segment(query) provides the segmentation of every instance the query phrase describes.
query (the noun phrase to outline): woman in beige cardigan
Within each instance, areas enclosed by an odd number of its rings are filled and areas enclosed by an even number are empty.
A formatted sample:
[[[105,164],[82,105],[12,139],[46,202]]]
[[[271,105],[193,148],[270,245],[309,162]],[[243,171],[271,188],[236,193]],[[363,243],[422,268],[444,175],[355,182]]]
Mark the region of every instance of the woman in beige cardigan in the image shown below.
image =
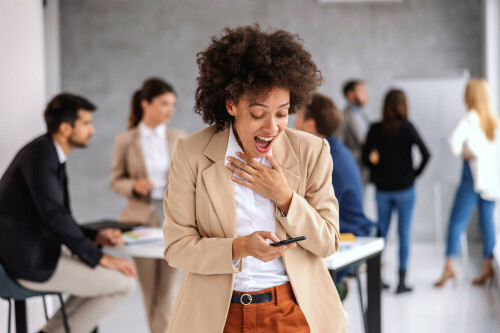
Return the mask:
[[[347,320],[334,284],[322,259],[334,253],[339,247],[338,207],[331,181],[332,162],[327,141],[304,132],[286,129],[289,115],[308,102],[321,80],[321,75],[297,37],[285,31],[263,32],[258,25],[232,29],[226,28],[223,34],[213,37],[207,49],[198,54],[199,73],[195,109],[211,127],[178,141],[171,163],[170,183],[165,196],[166,219],[164,224],[165,258],[173,266],[187,271],[177,297],[169,332],[175,333],[202,332],[212,333],[254,332],[335,333],[347,331]],[[268,243],[306,235],[306,241],[274,247]]]
[[[162,225],[164,219],[163,204],[163,197],[168,181],[169,162],[175,142],[184,135],[182,131],[171,129],[166,126],[173,115],[176,95],[171,86],[162,80],[153,78],[145,81],[142,88],[134,94],[129,122],[127,131],[117,136],[115,143],[111,175],[111,187],[116,193],[128,197],[128,202],[120,218],[123,222],[140,223],[144,225],[158,227]],[[149,326],[152,333],[165,333],[171,316],[174,301],[180,276],[180,271],[169,266],[166,261],[157,259],[134,258],[137,268],[142,290]]]

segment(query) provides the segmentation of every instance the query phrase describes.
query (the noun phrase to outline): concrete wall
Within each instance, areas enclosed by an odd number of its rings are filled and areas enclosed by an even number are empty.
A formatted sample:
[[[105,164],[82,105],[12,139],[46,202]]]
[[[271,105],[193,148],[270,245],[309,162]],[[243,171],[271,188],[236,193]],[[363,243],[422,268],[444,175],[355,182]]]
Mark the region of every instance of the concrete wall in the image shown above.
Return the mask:
[[[396,77],[436,75],[454,69],[468,69],[472,75],[480,75],[482,70],[482,41],[481,2],[474,0],[407,0],[399,4],[350,4],[322,5],[312,0],[218,0],[210,1],[180,0],[158,1],[116,0],[100,1],[96,0],[78,1],[61,0],[61,38],[62,86],[64,90],[80,93],[95,101],[100,108],[95,117],[97,132],[90,147],[84,151],[76,151],[70,156],[69,167],[74,213],[82,220],[117,216],[125,202],[109,191],[108,180],[114,136],[125,129],[130,95],[145,78],[153,75],[163,77],[174,85],[179,94],[176,114],[171,125],[192,132],[205,127],[192,110],[197,71],[195,60],[196,54],[207,46],[210,36],[219,32],[225,26],[234,26],[259,22],[263,27],[271,26],[285,29],[301,35],[326,80],[320,91],[333,97],[339,106],[345,106],[340,91],[343,81],[352,77],[361,77],[367,81],[371,98],[367,110],[372,119],[379,119],[382,96]],[[417,238],[432,239],[433,229],[431,220],[416,227]]]

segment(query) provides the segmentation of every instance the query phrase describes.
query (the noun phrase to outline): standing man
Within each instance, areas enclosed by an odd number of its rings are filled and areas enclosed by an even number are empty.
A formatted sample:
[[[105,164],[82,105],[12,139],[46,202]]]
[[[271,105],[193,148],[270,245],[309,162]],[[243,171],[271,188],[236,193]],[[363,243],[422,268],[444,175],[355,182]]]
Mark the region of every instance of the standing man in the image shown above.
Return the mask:
[[[97,245],[120,245],[123,241],[118,230],[108,229],[95,232],[80,227],[71,214],[65,161],[74,148],[83,148],[87,146],[93,133],[92,116],[95,106],[87,100],[79,96],[64,93],[56,96],[48,103],[44,115],[47,128],[47,133],[35,139],[20,150],[0,180],[0,262],[10,277],[17,280],[21,285],[31,290],[61,292],[72,295],[66,303],[69,324],[72,333],[88,333],[105,317],[125,301],[133,292],[135,285],[136,270],[132,263],[122,258],[115,258],[102,253]],[[64,332],[61,313],[57,312],[47,323],[41,332]]]
[[[344,84],[343,92],[347,102],[346,108],[344,111],[344,117],[342,126],[339,137],[342,141],[352,153],[361,171],[362,175],[363,183],[367,183],[368,179],[364,166],[361,160],[361,150],[364,143],[369,127],[369,121],[362,108],[367,104],[368,96],[364,81],[359,80],[351,80]]]

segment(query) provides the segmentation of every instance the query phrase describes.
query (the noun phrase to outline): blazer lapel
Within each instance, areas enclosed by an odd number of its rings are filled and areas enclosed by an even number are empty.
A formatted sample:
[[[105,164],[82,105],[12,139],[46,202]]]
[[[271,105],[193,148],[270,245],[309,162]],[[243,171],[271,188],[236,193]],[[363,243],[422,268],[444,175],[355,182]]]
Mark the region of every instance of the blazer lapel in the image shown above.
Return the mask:
[[[143,154],[140,142],[140,136],[138,127],[137,127],[133,129],[132,136],[133,136],[132,141],[132,146],[134,159],[137,164],[137,169],[136,169],[138,174],[134,176],[136,176],[142,178],[146,178],[148,177],[147,173],[147,169],[145,163]]]
[[[272,150],[273,157],[283,169],[289,186],[296,192],[298,191],[300,183],[300,167],[299,160],[287,135],[286,131],[283,131],[274,144]],[[282,240],[286,239],[286,233],[277,219],[276,220],[277,237]],[[275,204],[276,214],[280,214]]]
[[[210,199],[216,212],[222,227],[225,237],[230,238],[237,236],[236,209],[235,203],[234,186],[233,182],[231,178],[232,173],[225,165],[225,156],[229,134],[229,129],[214,134],[204,152],[207,157],[214,162],[213,164],[202,172],[202,177]]]
[[[299,160],[287,135],[285,130],[278,138],[274,144],[272,149],[272,153],[274,158],[277,162],[283,169],[289,185],[294,191],[297,191],[300,181],[300,167]]]

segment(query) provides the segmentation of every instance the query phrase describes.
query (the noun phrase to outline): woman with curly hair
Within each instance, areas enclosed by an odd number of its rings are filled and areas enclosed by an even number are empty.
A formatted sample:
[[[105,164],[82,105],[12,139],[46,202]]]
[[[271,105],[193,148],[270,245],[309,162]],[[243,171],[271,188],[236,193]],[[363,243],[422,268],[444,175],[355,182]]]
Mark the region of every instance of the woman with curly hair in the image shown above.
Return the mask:
[[[322,81],[321,74],[297,36],[282,30],[267,32],[256,25],[232,29],[226,28],[221,35],[213,37],[207,49],[197,55],[199,71],[195,110],[210,127],[178,141],[172,159],[165,204],[166,221],[164,226],[165,248],[164,255],[170,265],[187,271],[177,297],[169,332],[241,332],[250,330],[258,332],[346,332],[347,326],[346,317],[333,282],[322,259],[337,251],[339,244],[338,206],[331,182],[332,162],[327,141],[303,132],[287,129],[288,116],[307,103]],[[306,235],[306,241],[274,247],[268,243]]]

